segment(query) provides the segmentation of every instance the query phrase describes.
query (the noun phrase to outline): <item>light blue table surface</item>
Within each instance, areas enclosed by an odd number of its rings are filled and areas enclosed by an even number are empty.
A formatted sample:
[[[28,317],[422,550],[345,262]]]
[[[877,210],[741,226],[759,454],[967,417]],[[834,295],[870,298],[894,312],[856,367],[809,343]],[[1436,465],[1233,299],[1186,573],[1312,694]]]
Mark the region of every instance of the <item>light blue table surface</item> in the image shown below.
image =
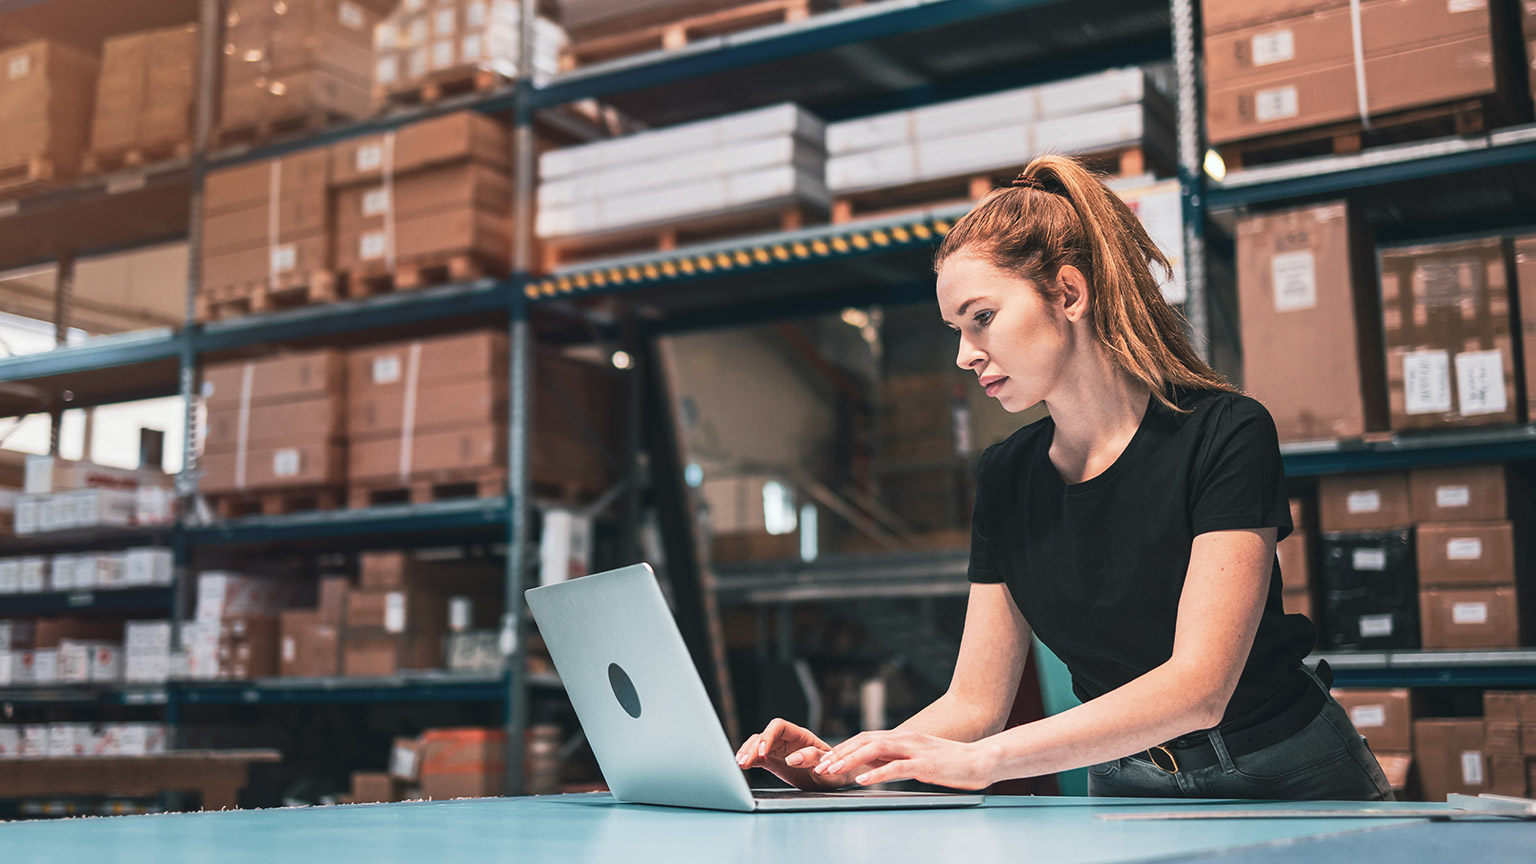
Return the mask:
[[[900,862],[1139,862],[1242,850],[1239,860],[1269,844],[1317,838],[1304,844],[1316,850],[1366,831],[1378,834],[1368,846],[1386,852],[1392,836],[1404,830],[1478,827],[1392,819],[1105,822],[1096,815],[1132,807],[1165,810],[1213,805],[1199,802],[1068,798],[992,798],[981,808],[951,810],[741,814],[620,804],[603,794],[78,819],[0,824],[0,862],[7,864],[240,864],[246,862],[341,864],[433,864],[446,861],[539,863],[544,862],[791,862],[849,861]],[[1224,803],[1219,808],[1292,809],[1296,803]],[[1424,804],[1370,805],[1354,805],[1423,808]]]

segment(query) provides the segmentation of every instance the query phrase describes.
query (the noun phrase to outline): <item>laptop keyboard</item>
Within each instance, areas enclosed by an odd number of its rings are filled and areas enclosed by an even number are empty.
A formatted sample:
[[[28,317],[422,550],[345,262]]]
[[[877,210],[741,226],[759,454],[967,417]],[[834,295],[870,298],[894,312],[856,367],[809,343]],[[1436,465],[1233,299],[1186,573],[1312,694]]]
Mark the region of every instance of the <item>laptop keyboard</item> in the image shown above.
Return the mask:
[[[793,789],[753,789],[752,794],[755,799],[771,800],[786,799],[808,800],[858,797],[862,798],[879,797],[902,797],[921,796],[926,793],[918,793],[883,790],[854,790],[846,792],[810,792]]]

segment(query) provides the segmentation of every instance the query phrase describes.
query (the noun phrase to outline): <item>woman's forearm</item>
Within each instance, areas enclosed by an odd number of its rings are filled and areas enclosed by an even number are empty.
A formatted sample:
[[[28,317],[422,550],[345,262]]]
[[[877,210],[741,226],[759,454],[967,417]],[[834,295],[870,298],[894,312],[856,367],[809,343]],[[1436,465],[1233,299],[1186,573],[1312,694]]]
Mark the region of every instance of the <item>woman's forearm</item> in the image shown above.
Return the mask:
[[[947,692],[937,700],[898,726],[898,729],[916,731],[955,741],[966,742],[977,742],[1002,730],[1007,718],[1006,710],[1000,717],[997,711],[968,703],[951,692]]]
[[[1102,696],[1057,715],[1001,732],[977,743],[989,751],[990,760],[998,767],[997,780],[1041,775],[1083,767],[1141,752],[1164,742],[1219,723],[1223,701],[1205,683],[1207,679],[1197,671],[1185,671],[1165,664]]]

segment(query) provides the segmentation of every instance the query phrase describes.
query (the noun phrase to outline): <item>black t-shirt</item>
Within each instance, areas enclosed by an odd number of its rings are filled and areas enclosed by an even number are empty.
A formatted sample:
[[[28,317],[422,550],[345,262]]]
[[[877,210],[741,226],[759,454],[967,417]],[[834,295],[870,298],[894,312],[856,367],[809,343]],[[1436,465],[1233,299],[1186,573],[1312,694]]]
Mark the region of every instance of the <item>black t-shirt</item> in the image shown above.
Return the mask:
[[[974,510],[969,579],[981,583],[1005,583],[1033,631],[1069,667],[1077,696],[1085,702],[1121,686],[1167,661],[1172,656],[1178,609],[1195,536],[1210,531],[1275,527],[1281,539],[1292,529],[1276,430],[1270,414],[1255,400],[1232,392],[1182,391],[1174,397],[1187,414],[1172,411],[1153,398],[1135,435],[1115,462],[1099,476],[1068,486],[1048,458],[1055,427],[1050,417],[1023,428],[982,455]],[[1306,616],[1283,614],[1278,558],[1271,573],[1268,595],[1251,652],[1223,721],[1244,717],[1293,680],[1299,663],[1312,649],[1316,632]]]

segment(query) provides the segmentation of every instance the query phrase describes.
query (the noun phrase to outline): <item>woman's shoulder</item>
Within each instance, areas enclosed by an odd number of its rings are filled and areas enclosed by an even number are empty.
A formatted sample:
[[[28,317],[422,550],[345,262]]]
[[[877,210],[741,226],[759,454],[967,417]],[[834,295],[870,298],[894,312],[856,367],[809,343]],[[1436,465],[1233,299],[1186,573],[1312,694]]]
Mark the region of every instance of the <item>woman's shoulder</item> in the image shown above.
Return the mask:
[[[1205,424],[1239,424],[1256,421],[1273,424],[1271,416],[1262,403],[1252,397],[1234,390],[1200,389],[1181,389],[1176,392],[1176,404],[1187,413],[1187,417],[1198,420]]]

